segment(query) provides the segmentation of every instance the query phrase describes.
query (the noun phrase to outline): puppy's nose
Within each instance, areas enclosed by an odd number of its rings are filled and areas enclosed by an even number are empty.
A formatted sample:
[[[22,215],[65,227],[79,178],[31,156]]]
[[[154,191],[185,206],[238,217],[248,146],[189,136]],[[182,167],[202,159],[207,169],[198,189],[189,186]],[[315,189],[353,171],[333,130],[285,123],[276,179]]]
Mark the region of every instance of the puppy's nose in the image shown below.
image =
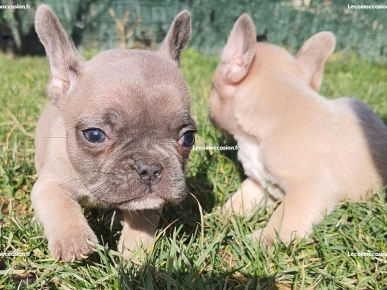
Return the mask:
[[[158,163],[154,164],[145,163],[141,163],[137,166],[136,170],[138,173],[140,177],[142,182],[148,185],[151,185],[156,183],[160,180],[163,167],[159,164]]]

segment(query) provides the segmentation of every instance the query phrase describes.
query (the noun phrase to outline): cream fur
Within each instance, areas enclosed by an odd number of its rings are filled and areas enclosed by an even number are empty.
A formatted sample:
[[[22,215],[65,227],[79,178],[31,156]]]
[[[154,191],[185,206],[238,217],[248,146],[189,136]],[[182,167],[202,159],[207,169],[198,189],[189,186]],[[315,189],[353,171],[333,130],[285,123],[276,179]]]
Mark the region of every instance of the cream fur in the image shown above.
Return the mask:
[[[305,237],[311,233],[313,225],[322,221],[324,214],[329,214],[340,200],[346,199],[361,200],[384,186],[387,180],[387,128],[378,118],[367,105],[355,99],[347,98],[328,100],[318,94],[322,81],[324,64],[334,49],[335,41],[333,34],[326,32],[319,33],[309,39],[300,50],[295,58],[282,48],[264,43],[256,43],[254,24],[248,15],[244,14],[236,22],[213,77],[213,88],[210,98],[210,115],[216,125],[234,136],[240,148],[238,158],[242,163],[248,178],[223,208],[227,211],[233,210],[238,213],[246,214],[263,199],[265,186],[269,189],[270,196],[269,201],[282,200],[263,231],[253,233],[253,239],[259,239],[262,233],[267,241],[275,238],[277,232],[282,241],[287,242],[294,237]],[[254,54],[251,61],[243,62],[244,56]],[[244,43],[235,46],[235,40]],[[241,76],[241,67],[246,71]],[[232,77],[236,71],[238,76]]]

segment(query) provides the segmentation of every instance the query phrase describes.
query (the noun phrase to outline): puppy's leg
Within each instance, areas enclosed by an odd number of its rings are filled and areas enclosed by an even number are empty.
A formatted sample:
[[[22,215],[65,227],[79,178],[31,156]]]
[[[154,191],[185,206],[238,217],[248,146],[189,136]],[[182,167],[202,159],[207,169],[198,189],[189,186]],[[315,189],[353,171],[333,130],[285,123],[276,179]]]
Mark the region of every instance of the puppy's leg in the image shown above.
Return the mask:
[[[33,188],[31,195],[32,203],[37,217],[44,227],[44,233],[48,240],[48,247],[53,257],[62,259],[69,262],[78,259],[85,258],[93,249],[92,245],[88,244],[87,240],[97,243],[98,241],[94,233],[89,226],[82,212],[80,205],[74,200],[69,197],[64,189],[56,183],[39,178]]]
[[[304,184],[290,188],[284,199],[273,214],[264,230],[257,231],[252,234],[253,240],[260,240],[261,234],[265,242],[270,242],[276,238],[276,231],[283,242],[287,243],[296,237],[303,238],[307,236],[312,232],[313,224],[317,224],[321,222],[325,214],[330,214],[337,203],[339,197],[337,191],[331,186],[324,186],[324,183],[320,183],[321,186]]]
[[[118,246],[118,251],[123,251],[124,256],[129,257],[136,248],[138,246],[147,247],[153,242],[154,238],[157,228],[162,208],[158,209],[150,210],[124,211],[124,224],[122,232]]]
[[[229,213],[234,212],[239,215],[246,215],[250,214],[254,206],[258,205],[263,202],[264,196],[264,190],[262,186],[251,178],[247,178],[241,185],[240,190],[239,188],[235,194],[227,201],[223,208],[223,210]]]

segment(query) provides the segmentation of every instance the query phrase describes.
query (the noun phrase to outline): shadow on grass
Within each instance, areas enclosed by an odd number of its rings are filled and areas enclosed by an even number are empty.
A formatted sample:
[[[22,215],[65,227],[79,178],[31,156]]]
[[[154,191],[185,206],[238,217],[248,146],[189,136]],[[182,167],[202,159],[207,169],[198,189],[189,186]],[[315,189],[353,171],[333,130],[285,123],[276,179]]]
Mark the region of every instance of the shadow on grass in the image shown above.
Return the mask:
[[[197,241],[200,237],[200,217],[196,200],[191,196],[193,200],[189,199],[181,207],[169,208],[165,210],[165,216],[161,221],[160,231],[167,226],[180,214],[185,210],[187,211],[166,230],[167,241],[163,238],[157,240],[153,250],[141,259],[145,262],[137,263],[125,261],[120,257],[117,272],[119,289],[248,289],[278,289],[276,282],[276,275],[256,277],[254,273],[242,273],[245,266],[231,269],[227,266],[223,269],[222,262],[209,266],[211,258],[205,259],[202,265],[196,266],[197,262],[194,257],[204,253],[194,253],[198,251]],[[96,219],[96,210],[94,210],[94,217],[89,222],[101,240],[106,252],[96,253],[80,263],[93,264],[105,264],[104,268],[109,268],[118,263],[113,261],[108,253],[109,249],[116,250],[121,227],[118,214],[113,211],[105,212]],[[227,240],[231,237],[226,237],[223,241],[215,245],[212,251],[219,251],[220,244],[228,243]],[[187,209],[186,205],[192,202],[196,205]],[[175,244],[169,245],[170,240],[175,240]],[[191,253],[186,251],[191,248]],[[191,244],[193,241],[195,246]]]
[[[201,219],[200,206],[204,214],[211,211],[215,205],[214,192],[213,186],[209,180],[207,174],[206,161],[202,161],[197,169],[197,174],[186,178],[187,191],[188,193],[186,198],[179,205],[173,206],[166,206],[163,211],[160,223],[160,228],[162,229],[170,226],[167,231],[167,235],[173,233],[175,229],[182,227],[181,234],[191,235],[195,234],[200,224]]]
[[[169,271],[163,272],[156,270],[150,261],[142,267],[133,272],[128,272],[124,266],[120,266],[119,273],[119,282],[120,288],[125,290],[146,289],[193,289],[197,290],[208,289],[253,289],[257,290],[261,289],[270,290],[275,290],[280,289],[276,286],[275,275],[264,277],[244,276],[242,277],[238,275],[237,271],[216,273],[204,272],[194,269],[183,270],[173,269]]]
[[[189,193],[184,201],[177,206],[169,206],[164,209],[162,218],[161,219],[161,228],[165,228],[172,223],[174,224],[168,229],[167,234],[171,233],[176,229],[182,227],[181,234],[191,235],[196,233],[201,220],[200,206],[203,214],[212,212],[216,205],[217,206],[218,201],[214,191],[214,185],[210,177],[210,167],[214,167],[217,163],[220,156],[224,156],[234,164],[241,179],[245,179],[244,171],[241,164],[237,158],[237,150],[222,150],[213,155],[208,151],[204,151],[205,157],[200,159],[200,163],[195,165],[195,176],[190,176],[186,178],[187,189]],[[235,146],[237,145],[236,141],[229,137],[222,135],[214,146]]]
[[[223,150],[225,151],[220,151],[220,154],[226,157],[233,162],[238,172],[240,179],[243,180],[247,177],[244,172],[244,171],[243,167],[241,163],[238,159],[238,150]],[[235,149],[238,144],[231,136],[226,135],[222,135],[220,139],[219,140],[219,146],[233,146]]]

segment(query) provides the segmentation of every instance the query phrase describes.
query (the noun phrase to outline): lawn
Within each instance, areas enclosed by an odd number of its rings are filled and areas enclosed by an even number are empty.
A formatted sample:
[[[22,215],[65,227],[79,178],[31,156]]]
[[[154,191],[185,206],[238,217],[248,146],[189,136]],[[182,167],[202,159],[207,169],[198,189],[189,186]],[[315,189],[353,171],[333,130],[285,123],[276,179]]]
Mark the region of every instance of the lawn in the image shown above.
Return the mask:
[[[48,251],[42,228],[35,220],[30,200],[31,187],[36,179],[33,161],[34,154],[33,135],[35,124],[47,101],[44,90],[48,77],[46,58],[21,57],[12,60],[0,54],[0,253],[21,252],[30,256],[0,257],[0,289],[53,289],[259,289],[387,289],[387,257],[356,257],[349,254],[360,252],[387,253],[387,208],[385,192],[380,192],[367,202],[348,202],[340,204],[333,213],[314,229],[312,237],[286,246],[280,243],[266,249],[249,241],[247,235],[253,230],[264,226],[274,208],[263,209],[249,220],[238,217],[229,220],[218,209],[238,187],[244,177],[234,151],[192,151],[187,172],[187,182],[190,194],[181,205],[165,209],[156,241],[146,254],[139,254],[127,263],[115,250],[120,231],[120,223],[114,210],[85,209],[85,213],[92,227],[100,238],[101,244],[89,259],[72,263],[65,263],[52,259]],[[370,105],[383,120],[387,122],[387,67],[360,60],[354,55],[345,57],[337,52],[327,65],[321,94],[331,97],[352,96],[361,99]],[[207,99],[210,93],[211,77],[218,61],[217,57],[205,57],[190,49],[184,53],[181,66],[192,94],[192,112],[198,126],[196,146],[233,144],[233,140],[226,138],[209,123],[208,116]]]

